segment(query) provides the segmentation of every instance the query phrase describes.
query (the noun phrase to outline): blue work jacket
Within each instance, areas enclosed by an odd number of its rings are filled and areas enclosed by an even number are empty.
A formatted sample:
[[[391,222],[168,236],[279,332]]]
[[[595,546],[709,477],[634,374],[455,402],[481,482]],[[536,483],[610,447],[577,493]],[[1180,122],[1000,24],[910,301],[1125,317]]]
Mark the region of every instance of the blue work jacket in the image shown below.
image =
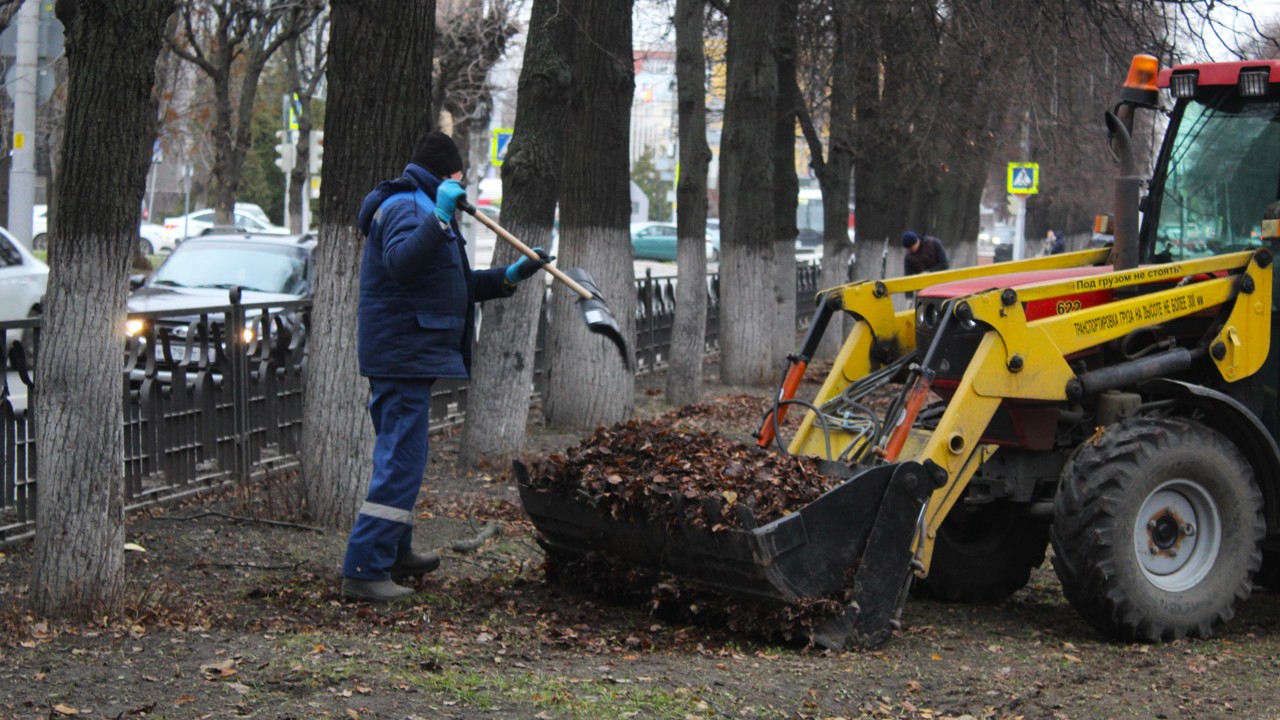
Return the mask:
[[[357,225],[366,237],[361,269],[358,323],[358,357],[361,375],[380,378],[469,378],[474,331],[476,302],[512,295],[515,289],[504,284],[506,266],[474,271],[470,267],[456,216],[450,227],[444,226],[434,213],[436,189],[442,181],[426,169],[410,163],[401,178],[383,182],[364,198]]]

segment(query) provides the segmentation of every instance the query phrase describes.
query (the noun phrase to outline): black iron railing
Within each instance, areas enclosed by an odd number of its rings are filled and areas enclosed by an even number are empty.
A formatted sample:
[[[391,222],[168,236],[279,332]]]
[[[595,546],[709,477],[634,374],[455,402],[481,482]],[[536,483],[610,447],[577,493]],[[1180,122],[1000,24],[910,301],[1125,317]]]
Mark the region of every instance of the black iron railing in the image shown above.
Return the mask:
[[[230,304],[193,313],[141,313],[130,317],[142,321],[143,329],[128,342],[122,375],[125,497],[128,510],[186,495],[294,462],[300,444],[308,302],[241,304],[233,290]],[[27,401],[38,388],[28,370],[40,347],[40,320],[0,323],[6,354],[6,370],[0,392],[0,546],[30,536],[34,533],[37,467],[31,407]],[[647,276],[636,283],[636,354],[639,373],[662,369],[669,355],[675,304],[675,278]],[[467,410],[467,387],[464,381],[440,381],[433,390],[431,427],[435,430],[461,423]],[[820,269],[815,265],[797,265],[797,328],[801,330],[811,317]],[[707,275],[708,304],[706,342],[707,353],[719,352],[719,276]],[[534,394],[544,391],[543,354],[546,317],[540,323],[535,361]]]

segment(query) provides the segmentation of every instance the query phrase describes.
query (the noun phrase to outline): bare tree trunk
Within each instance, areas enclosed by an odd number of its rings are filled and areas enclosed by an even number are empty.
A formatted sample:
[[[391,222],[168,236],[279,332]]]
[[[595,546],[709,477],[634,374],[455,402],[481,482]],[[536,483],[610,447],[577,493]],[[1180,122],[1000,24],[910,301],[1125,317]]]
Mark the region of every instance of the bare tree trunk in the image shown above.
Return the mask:
[[[295,146],[295,163],[289,177],[287,214],[289,218],[289,230],[294,233],[300,233],[309,229],[302,226],[303,204],[310,201],[309,172],[309,158],[311,147],[310,133],[313,127],[311,112],[311,97],[299,94],[298,100],[299,110],[297,114],[298,134]]]
[[[329,98],[326,110],[327,148],[323,171],[319,242],[316,254],[317,277],[304,404],[302,464],[306,507],[316,521],[335,528],[350,527],[367,487],[374,433],[367,415],[368,384],[359,374],[356,353],[356,322],[360,264],[364,241],[355,225],[362,197],[382,179],[397,176],[406,164],[416,138],[431,126],[429,114],[435,0],[333,0],[329,67]]]
[[[799,94],[784,91],[796,86],[796,19],[797,5],[795,0],[783,0],[776,3],[776,40],[775,58],[778,81],[773,147],[774,196],[774,250],[776,278],[774,290],[775,304],[773,317],[771,365],[779,375],[785,365],[787,356],[796,347],[796,318],[797,310],[795,241],[798,235],[796,224],[799,186],[796,170],[796,125],[799,102]]]
[[[862,4],[861,11],[865,19],[859,39],[854,95],[857,126],[854,178],[858,228],[857,250],[853,275],[854,280],[872,280],[901,275],[901,248],[898,242],[905,218],[895,216],[892,181],[888,177],[895,166],[886,129],[891,124],[885,120],[886,112],[882,105],[881,72],[883,68],[884,53],[882,43],[886,0],[871,0]],[[887,258],[884,254],[886,249],[890,251]]]
[[[630,0],[579,0],[560,5],[581,9],[576,14],[578,34],[573,43],[575,83],[566,121],[573,142],[567,145],[561,213],[561,265],[588,268],[612,309],[624,338],[633,338],[635,297],[633,264],[629,236],[629,111],[634,88]],[[589,333],[575,302],[577,296],[560,291],[553,294],[547,353],[549,373],[548,396],[543,409],[552,425],[563,428],[587,429],[628,419],[634,411],[634,376],[626,370],[619,355],[607,340]]]
[[[518,91],[518,113],[502,171],[504,200],[501,218],[504,227],[531,246],[549,248],[560,183],[560,172],[567,139],[563,115],[571,93],[572,75],[568,53],[575,29],[567,13],[560,12],[559,0],[538,0],[533,4]],[[525,283],[511,299],[486,304],[470,385],[467,416],[460,444],[459,462],[471,466],[482,461],[504,467],[516,454],[524,440],[528,420],[529,392],[532,386],[537,325],[544,301],[544,277],[541,273]],[[518,252],[500,241],[495,249],[494,265],[514,262]]]
[[[676,67],[678,103],[678,130],[681,173],[677,189],[677,223],[678,237],[677,260],[678,283],[671,344],[671,355],[666,376],[666,398],[669,403],[681,406],[701,400],[705,349],[707,294],[704,240],[707,215],[707,178],[711,155],[706,139],[704,23],[705,4],[704,0],[676,0]]]
[[[173,0],[62,0],[56,9],[65,29],[69,76],[65,147],[58,179],[50,278],[44,309],[44,342],[37,369],[41,384],[33,403],[40,460],[37,525],[31,587],[33,605],[40,614],[77,618],[93,617],[118,607],[123,580],[123,463],[121,357],[129,260],[136,241],[156,110],[151,89],[167,16],[173,11]]]
[[[777,369],[772,356],[774,324],[763,319],[772,317],[776,280],[774,269],[773,156],[774,109],[777,95],[777,73],[773,54],[775,13],[773,0],[734,0],[728,21],[727,90],[721,160],[722,216],[721,309],[721,377],[728,384],[763,385],[775,382]]]
[[[821,274],[821,288],[831,288],[849,282],[848,266],[852,249],[848,236],[848,203],[853,170],[854,144],[854,101],[859,43],[856,0],[837,0],[833,17],[835,44],[830,95],[830,125],[827,158],[819,167],[818,175],[824,203],[823,232],[823,260]],[[852,325],[852,320],[842,313],[829,326],[818,351],[818,357],[834,358]],[[874,242],[864,246],[864,251],[874,258],[877,247]]]

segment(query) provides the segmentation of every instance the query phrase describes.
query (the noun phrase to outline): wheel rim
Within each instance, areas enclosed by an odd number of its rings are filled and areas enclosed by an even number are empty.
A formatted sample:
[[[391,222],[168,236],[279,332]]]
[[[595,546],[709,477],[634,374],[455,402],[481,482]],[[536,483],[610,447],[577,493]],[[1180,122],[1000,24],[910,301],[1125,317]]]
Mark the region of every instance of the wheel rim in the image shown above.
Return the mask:
[[[1202,581],[1214,566],[1221,546],[1221,518],[1213,497],[1200,483],[1186,479],[1173,479],[1159,485],[1143,502],[1134,525],[1134,550],[1143,573],[1151,583],[1162,590],[1173,592],[1189,589]]]

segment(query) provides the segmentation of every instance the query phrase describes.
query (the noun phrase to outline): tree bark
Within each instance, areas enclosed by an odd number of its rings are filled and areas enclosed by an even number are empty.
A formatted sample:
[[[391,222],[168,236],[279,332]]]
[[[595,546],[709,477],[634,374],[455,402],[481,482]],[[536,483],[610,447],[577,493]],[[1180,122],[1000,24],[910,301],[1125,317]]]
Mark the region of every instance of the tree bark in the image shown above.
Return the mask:
[[[774,267],[773,137],[777,88],[773,28],[776,16],[772,0],[735,0],[728,18],[727,85],[721,158],[721,212],[722,248],[720,293],[721,297],[721,378],[729,384],[764,385],[776,381],[777,366],[772,356],[774,325],[761,319],[772,317],[776,285]]]
[[[578,0],[560,5],[576,18],[578,31],[573,42],[575,81],[566,120],[572,142],[566,148],[561,216],[560,258],[562,266],[588,268],[613,312],[624,338],[634,338],[635,282],[629,234],[629,113],[634,87],[630,0]],[[547,352],[548,396],[543,409],[551,425],[560,428],[584,430],[630,418],[634,410],[634,377],[624,366],[619,354],[607,340],[590,333],[576,304],[577,295],[560,290],[553,293]]]
[[[319,240],[316,252],[316,283],[304,404],[302,468],[307,511],[317,522],[335,528],[349,528],[367,488],[373,433],[367,414],[368,384],[359,374],[356,353],[356,328],[361,256],[364,240],[355,224],[363,196],[384,178],[397,177],[407,163],[416,138],[431,127],[430,102],[434,0],[332,0],[329,70],[329,95],[325,119],[327,146],[323,165]]]
[[[677,0],[675,12],[676,24],[676,62],[680,177],[677,189],[677,284],[670,357],[666,377],[665,397],[671,405],[684,405],[698,402],[702,396],[707,304],[705,237],[707,214],[707,179],[711,156],[706,137],[706,79],[704,43],[705,0]]]
[[[41,381],[33,403],[40,466],[36,538],[32,566],[31,596],[35,611],[44,615],[81,619],[111,612],[123,601],[123,463],[121,354],[129,262],[136,240],[154,125],[155,108],[152,87],[166,19],[173,9],[173,0],[60,0],[56,13],[64,26],[69,72],[65,146],[58,179],[50,261],[51,271],[44,307],[44,340],[36,371]]]
[[[835,43],[829,99],[830,135],[825,161],[819,167],[818,177],[823,199],[823,260],[821,272],[821,288],[831,288],[849,282],[849,261],[853,249],[848,236],[848,207],[853,169],[855,121],[854,114],[854,96],[857,79],[859,36],[857,22],[858,3],[854,0],[836,0],[833,16]],[[852,319],[841,312],[829,326],[818,350],[818,357],[834,358],[852,325]],[[864,250],[873,251],[876,247],[872,245]]]
[[[796,23],[797,3],[793,0],[781,0],[774,6],[776,40],[775,59],[778,92],[776,98],[773,146],[774,206],[774,258],[775,278],[771,337],[773,341],[770,363],[777,375],[786,364],[786,356],[796,348],[796,318],[797,310],[795,241],[798,235],[796,223],[799,188],[796,166],[796,127],[800,94],[786,91],[797,86],[796,71]]]
[[[888,134],[892,125],[884,119],[887,113],[882,104],[881,72],[884,67],[884,51],[882,45],[887,0],[871,0],[861,5],[865,22],[860,39],[854,94],[857,128],[854,179],[857,214],[857,250],[853,275],[853,280],[870,280],[901,275],[901,248],[898,242],[905,218],[896,217],[902,213],[894,209],[894,186],[889,176],[896,167]]]
[[[518,91],[518,112],[502,169],[503,197],[501,220],[504,227],[532,247],[550,248],[564,154],[567,141],[563,119],[569,100],[573,77],[569,52],[574,38],[574,26],[558,0],[537,0],[532,8]],[[518,452],[525,438],[534,368],[536,333],[545,293],[545,276],[541,273],[523,284],[512,298],[485,304],[468,397],[468,410],[459,450],[459,462],[470,467],[484,462],[503,468]],[[500,241],[494,251],[494,265],[514,263],[519,253]]]

